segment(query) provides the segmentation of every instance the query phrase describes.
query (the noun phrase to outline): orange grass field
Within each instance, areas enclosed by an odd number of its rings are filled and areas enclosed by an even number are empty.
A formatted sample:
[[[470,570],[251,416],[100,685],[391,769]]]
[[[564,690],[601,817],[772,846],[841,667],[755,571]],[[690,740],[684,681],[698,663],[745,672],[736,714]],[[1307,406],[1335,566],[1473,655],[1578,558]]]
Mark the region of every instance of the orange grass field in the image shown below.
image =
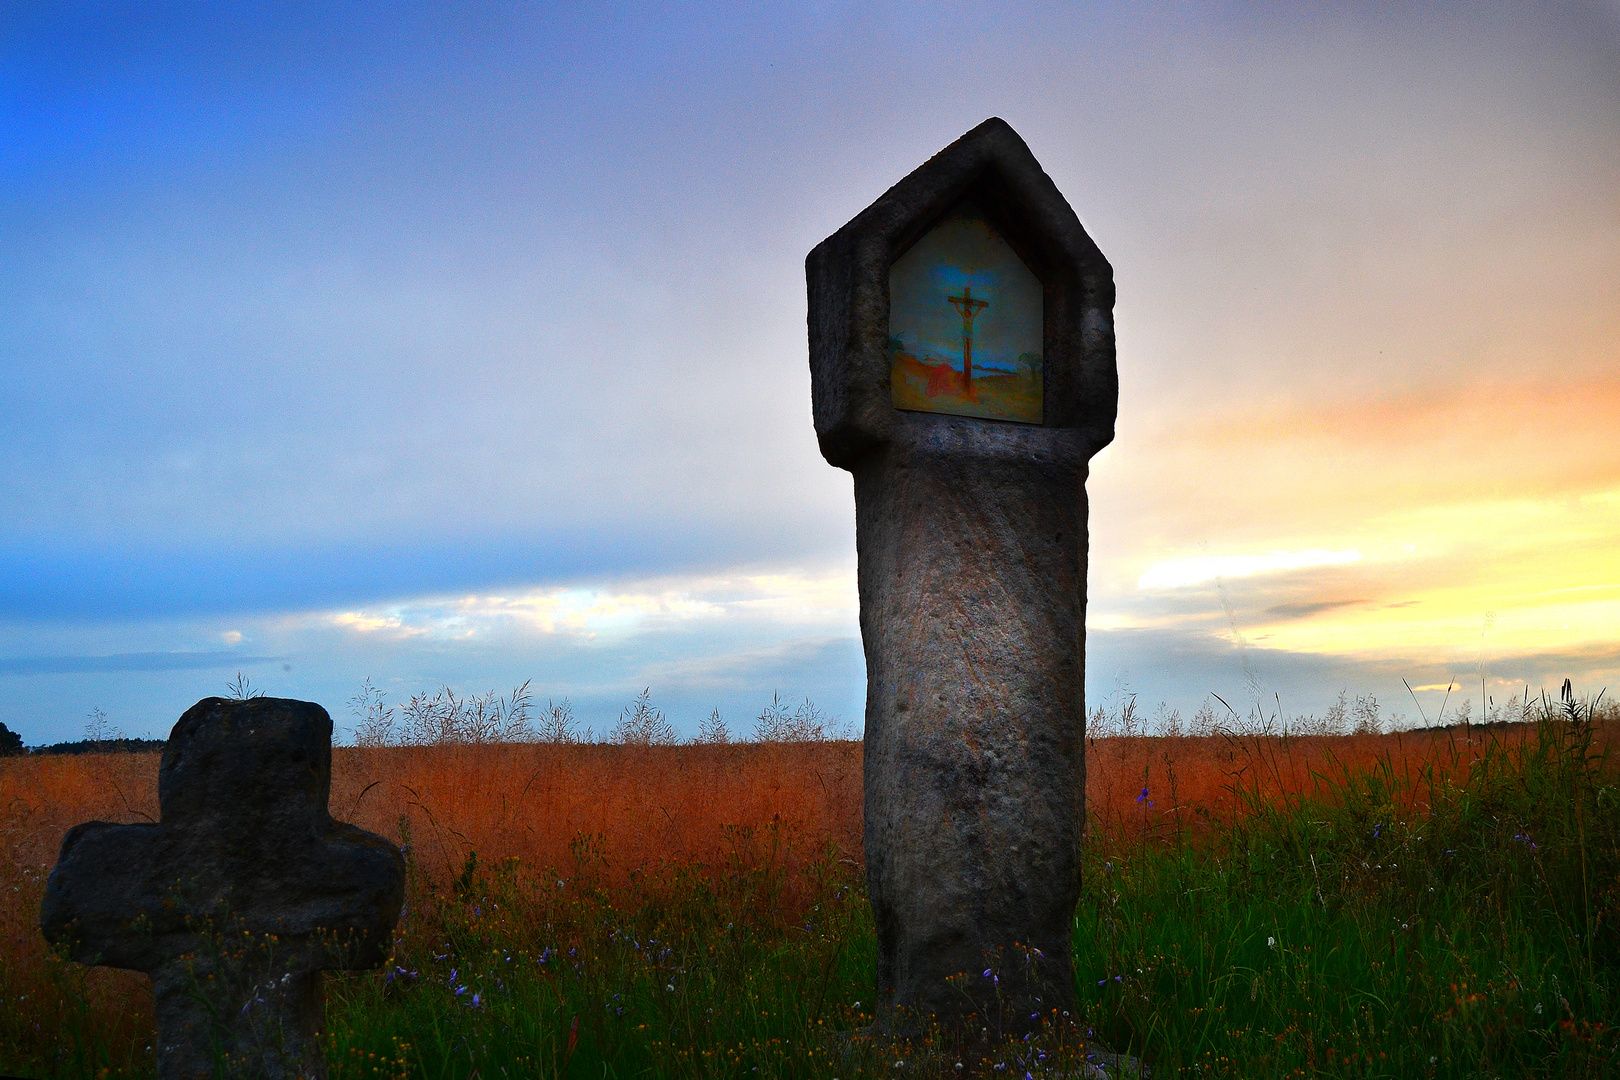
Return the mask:
[[[332,814],[400,842],[405,824],[419,865],[442,882],[475,850],[484,864],[515,857],[535,867],[571,868],[578,836],[590,837],[610,882],[677,864],[721,865],[729,855],[786,866],[791,903],[793,872],[835,847],[837,856],[861,861],[862,747],[857,741],[696,746],[637,746],[520,744],[334,750]],[[1485,730],[1455,728],[1385,735],[1293,736],[1111,737],[1088,740],[1087,785],[1090,841],[1106,848],[1162,837],[1192,837],[1262,801],[1304,794],[1331,778],[1386,762],[1396,775],[1419,778],[1412,789],[1420,800],[1428,782],[1466,766],[1484,750]],[[48,978],[46,952],[36,921],[44,884],[66,829],[83,820],[156,821],[158,753],[0,758],[0,885],[0,954],[0,988]],[[135,1030],[152,1025],[144,976],[95,968],[89,990],[98,1010]],[[1534,733],[1534,724],[1493,728],[1488,737],[1511,741]],[[1620,727],[1613,720],[1598,723],[1598,742],[1607,742]]]
[[[677,863],[712,862],[773,824],[781,842],[801,859],[815,858],[830,842],[847,859],[861,861],[862,745],[856,741],[713,745],[641,746],[519,744],[333,750],[332,814],[400,842],[402,821],[407,818],[418,861],[432,874],[460,866],[471,849],[485,862],[515,857],[534,867],[571,864],[571,845],[579,834],[593,837],[612,875]],[[1418,777],[1431,765],[1443,776],[1480,752],[1487,734],[1478,727],[1343,736],[1262,736],[1108,737],[1087,740],[1087,798],[1090,835],[1102,843],[1242,813],[1242,792],[1269,798],[1310,792],[1317,779],[1386,759],[1398,775]],[[0,872],[13,885],[8,894],[38,893],[67,829],[80,821],[156,821],[158,753],[109,753],[0,758]],[[1534,731],[1529,725],[1497,726],[1491,736],[1511,740]],[[1599,724],[1602,743],[1617,725]],[[7,955],[16,957],[18,941],[8,941]]]
[[[507,745],[334,749],[332,814],[400,842],[402,820],[407,820],[417,860],[431,875],[460,867],[470,850],[486,863],[515,857],[532,866],[571,866],[571,844],[582,834],[593,838],[611,877],[677,863],[715,863],[727,852],[774,835],[791,867],[822,854],[830,842],[845,859],[861,862],[862,746],[856,741],[707,746]],[[1200,824],[1243,812],[1243,791],[1266,799],[1309,792],[1318,776],[1365,768],[1385,758],[1397,773],[1417,777],[1431,764],[1443,776],[1483,748],[1484,730],[1454,728],[1392,734],[1301,736],[1110,737],[1087,740],[1087,794],[1090,836],[1105,845],[1182,826],[1197,834]],[[0,901],[5,963],[42,948],[35,924],[38,899],[66,829],[81,821],[150,822],[158,818],[156,783],[159,755],[111,753],[0,758],[0,876],[12,886]],[[1533,725],[1497,726],[1491,735],[1512,740],[1533,731]],[[1617,727],[1600,723],[1600,742]]]
[[[849,860],[861,861],[862,747],[857,741],[715,745],[711,746],[505,745],[334,749],[331,813],[400,842],[402,819],[408,819],[417,859],[431,874],[460,866],[471,849],[486,863],[512,857],[536,866],[570,864],[571,845],[579,834],[594,837],[611,873],[715,859],[769,825],[803,859],[818,856],[830,841]],[[1385,734],[1329,736],[1265,736],[1107,737],[1087,740],[1087,796],[1090,834],[1101,842],[1243,812],[1240,792],[1276,797],[1310,792],[1316,776],[1363,769],[1385,758],[1398,775],[1418,776],[1431,764],[1442,775],[1480,753],[1487,733],[1479,727]],[[157,821],[157,752],[0,757],[0,872],[18,889],[49,872],[66,829],[86,820]],[[1511,740],[1534,731],[1529,725],[1496,726],[1491,737]],[[1600,743],[1617,726],[1600,723]]]

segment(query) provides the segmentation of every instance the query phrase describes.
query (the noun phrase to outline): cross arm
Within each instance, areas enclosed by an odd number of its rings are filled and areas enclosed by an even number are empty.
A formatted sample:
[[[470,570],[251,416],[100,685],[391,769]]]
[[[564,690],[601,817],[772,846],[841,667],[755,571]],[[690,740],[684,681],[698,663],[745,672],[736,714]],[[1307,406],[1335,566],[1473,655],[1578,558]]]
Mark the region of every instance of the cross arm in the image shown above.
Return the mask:
[[[164,858],[167,837],[162,826],[86,822],[67,831],[56,866],[49,876],[40,914],[40,928],[50,944],[67,944],[72,959],[149,972],[170,954],[163,939],[185,933],[184,912],[165,904],[157,870],[169,862]]]
[[[318,841],[285,854],[285,860],[242,890],[240,916],[249,931],[307,942],[310,967],[333,968],[366,968],[382,963],[391,952],[392,934],[403,905],[406,864],[397,848],[386,839],[347,823],[333,821]]]

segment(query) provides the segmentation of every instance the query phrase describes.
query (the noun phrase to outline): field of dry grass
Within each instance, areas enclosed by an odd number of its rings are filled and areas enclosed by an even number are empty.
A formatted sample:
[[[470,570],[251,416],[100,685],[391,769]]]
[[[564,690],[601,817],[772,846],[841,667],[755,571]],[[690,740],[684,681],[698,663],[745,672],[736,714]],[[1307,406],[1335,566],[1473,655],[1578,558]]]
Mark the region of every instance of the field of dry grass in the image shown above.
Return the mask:
[[[416,864],[434,881],[450,881],[475,850],[482,866],[515,859],[529,869],[576,867],[583,837],[603,886],[619,889],[682,867],[772,866],[782,870],[782,907],[813,891],[805,875],[830,856],[854,870],[861,864],[862,750],[856,742],[662,746],[512,744],[480,746],[341,748],[334,752],[332,813],[399,842],[409,840]],[[1184,845],[1218,833],[1262,804],[1327,793],[1335,778],[1382,767],[1414,808],[1448,777],[1465,778],[1488,744],[1513,745],[1535,733],[1528,727],[1340,736],[1111,737],[1088,740],[1088,818],[1093,855],[1163,839]],[[44,883],[66,829],[83,820],[155,821],[157,753],[0,758],[0,881],[11,887],[0,891],[0,1015],[31,994],[36,999],[15,1015],[51,1016],[86,1008],[109,1045],[138,1045],[153,1023],[143,976],[61,963],[47,955],[35,921]],[[1595,724],[1596,745],[1609,745],[1620,726],[1611,720]]]
[[[1185,829],[1194,836],[1247,811],[1255,799],[1269,800],[1321,793],[1324,786],[1347,772],[1357,773],[1387,762],[1402,789],[1421,799],[1430,782],[1462,774],[1483,755],[1489,740],[1512,746],[1535,733],[1533,724],[1467,728],[1460,727],[1380,734],[1267,736],[1241,735],[1108,737],[1088,740],[1087,757],[1088,828],[1091,837],[1105,845]],[[1620,720],[1598,724],[1600,746],[1620,736]]]
[[[862,748],[858,742],[830,741],[813,743],[652,746],[519,744],[334,750],[331,808],[335,816],[401,841],[400,821],[407,820],[420,862],[435,872],[459,866],[470,849],[488,862],[513,857],[534,866],[566,864],[576,835],[597,836],[608,868],[617,873],[671,863],[712,862],[745,832],[773,825],[794,850],[819,853],[828,841],[857,863],[861,857]],[[1484,734],[1449,729],[1391,734],[1328,736],[1107,737],[1087,741],[1087,791],[1091,828],[1100,837],[1134,836],[1170,823],[1227,818],[1240,810],[1242,789],[1287,796],[1309,791],[1317,774],[1363,768],[1386,757],[1400,775],[1416,780],[1431,765],[1445,773],[1479,754]],[[62,836],[71,825],[88,820],[131,822],[157,820],[157,753],[38,756],[0,759],[0,867],[20,894],[53,864]],[[1531,730],[1496,728],[1495,738],[1511,740]],[[1599,725],[1606,742],[1620,725]]]
[[[486,866],[515,857],[530,868],[573,866],[576,837],[589,837],[596,870],[608,885],[623,884],[632,872],[696,864],[719,866],[729,857],[782,866],[790,902],[802,867],[832,844],[848,859],[859,860],[861,847],[861,746],[853,741],[709,746],[511,745],[426,747],[338,748],[334,751],[332,814],[400,842],[408,831],[417,864],[438,881],[454,875],[473,850]],[[0,1013],[8,994],[72,993],[56,985],[64,975],[48,958],[36,921],[45,881],[67,829],[84,820],[135,822],[158,820],[157,775],[160,755],[111,753],[0,758],[0,882],[10,886],[0,892]],[[99,968],[88,971],[88,1000],[103,1017],[102,1030],[151,1028],[152,1021],[145,976]]]
[[[435,876],[456,870],[472,850],[487,864],[514,857],[531,867],[566,866],[577,836],[592,837],[610,883],[633,871],[696,863],[717,865],[728,851],[762,842],[768,826],[789,871],[834,846],[843,858],[861,863],[862,748],[858,741],[707,746],[509,745],[335,749],[331,806],[334,815],[400,842],[405,822],[419,863]],[[1319,774],[1362,768],[1386,757],[1397,772],[1415,781],[1431,765],[1444,774],[1477,753],[1483,737],[1453,729],[1399,734],[1328,736],[1111,737],[1088,740],[1087,789],[1091,835],[1104,846],[1183,826],[1196,832],[1243,811],[1243,791],[1279,796],[1308,792]],[[38,899],[66,829],[83,820],[129,822],[157,820],[157,753],[0,758],[0,874],[11,885],[0,902],[1,965],[41,963],[43,946],[35,925]]]

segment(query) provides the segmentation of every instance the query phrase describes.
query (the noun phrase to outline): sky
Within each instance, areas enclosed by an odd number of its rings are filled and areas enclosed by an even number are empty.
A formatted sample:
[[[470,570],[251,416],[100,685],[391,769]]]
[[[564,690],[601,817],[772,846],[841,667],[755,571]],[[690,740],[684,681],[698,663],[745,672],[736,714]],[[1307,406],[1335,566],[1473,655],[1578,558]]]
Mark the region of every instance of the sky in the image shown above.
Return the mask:
[[[784,5],[0,3],[0,720],[31,744],[82,737],[93,709],[129,735],[163,737],[184,709],[242,673],[264,692],[322,702],[342,729],[365,678],[399,702],[439,686],[568,700],[599,735],[643,688],[686,735],[715,707],[740,732],[773,697],[814,703],[859,730],[863,705],[851,481],[820,459],[810,423],[803,257],[930,154],[991,115],[1017,128],[1115,268],[1121,393],[1117,440],[1092,462],[1087,701],[1192,711],[1215,693],[1236,707],[1320,714],[1341,693],[1375,697],[1404,724],[1572,680],[1585,693],[1620,683],[1620,4],[893,4],[865,1]]]

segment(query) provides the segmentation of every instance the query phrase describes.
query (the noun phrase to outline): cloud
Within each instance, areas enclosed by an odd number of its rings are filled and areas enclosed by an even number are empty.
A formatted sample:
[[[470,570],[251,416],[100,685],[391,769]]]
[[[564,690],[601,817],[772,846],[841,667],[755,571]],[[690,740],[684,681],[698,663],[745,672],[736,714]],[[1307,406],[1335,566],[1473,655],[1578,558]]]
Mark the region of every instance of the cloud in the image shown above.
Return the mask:
[[[180,671],[252,666],[258,664],[283,662],[281,657],[244,655],[232,652],[148,652],[95,656],[58,655],[54,656],[0,658],[0,674],[36,675],[43,674]]]
[[[1470,694],[1476,715],[1480,709],[1479,642],[1475,626],[1474,652],[1443,658],[1422,647],[1405,652],[1324,654],[1248,643],[1240,647],[1229,635],[1172,629],[1090,630],[1087,636],[1087,702],[1090,707],[1119,701],[1121,694],[1136,693],[1145,713],[1161,701],[1189,715],[1208,694],[1219,694],[1241,711],[1263,705],[1268,714],[1280,706],[1286,715],[1322,714],[1341,690],[1377,698],[1390,716],[1415,724],[1436,717],[1449,687],[1453,706]],[[1487,697],[1500,704],[1527,691],[1533,699],[1544,688],[1556,688],[1568,676],[1584,694],[1620,685],[1620,646],[1608,645],[1487,657]],[[1406,684],[1419,696],[1415,702]],[[1263,701],[1253,699],[1257,688]]]
[[[1543,348],[1536,368],[1557,374],[1475,373],[1468,381],[1441,384],[1417,378],[1370,388],[1354,384],[1312,391],[1302,383],[1291,386],[1285,398],[1195,409],[1122,409],[1119,439],[1097,466],[1091,485],[1093,505],[1129,529],[1121,535],[1183,549],[1212,539],[1253,549],[1283,534],[1290,538],[1287,548],[1362,546],[1341,539],[1368,532],[1372,543],[1394,539],[1396,526],[1407,525],[1402,542],[1434,548],[1433,541],[1515,507],[1530,511],[1563,500],[1603,498],[1620,489],[1620,442],[1604,419],[1620,409],[1620,380],[1583,354],[1558,361]],[[1620,336],[1620,304],[1589,319]],[[1108,530],[1094,528],[1107,552]]]
[[[836,563],[822,566],[745,566],[728,573],[640,577],[501,592],[419,597],[372,607],[157,619],[76,621],[43,632],[37,622],[0,620],[0,647],[16,653],[53,641],[50,655],[0,662],[0,720],[35,743],[71,737],[93,707],[105,708],[130,733],[162,733],[197,698],[222,692],[221,680],[202,669],[243,670],[265,693],[321,703],[341,729],[351,721],[347,704],[367,676],[396,702],[446,684],[460,693],[504,692],[528,679],[536,701],[571,699],[582,722],[607,731],[625,703],[646,686],[680,731],[689,732],[716,706],[732,719],[755,716],[776,691],[786,700],[813,699],[825,712],[858,723],[863,709],[864,680],[853,569]],[[147,642],[217,643],[226,632],[240,633],[255,651],[159,650]],[[108,643],[95,654],[69,652],[74,642],[87,639]]]
[[[1205,556],[1171,559],[1155,564],[1142,574],[1137,583],[1140,589],[1171,589],[1200,584],[1221,578],[1240,578],[1281,571],[1358,562],[1362,556],[1358,550],[1339,551],[1314,549],[1299,551],[1277,551],[1264,553],[1209,557]]]
[[[856,583],[847,567],[818,571],[737,572],[718,575],[698,574],[450,597],[427,597],[371,608],[307,616],[355,633],[466,639],[506,634],[559,636],[582,640],[617,639],[723,624],[769,626],[773,636],[806,628],[851,627],[857,620]]]
[[[862,670],[865,661],[859,637],[842,636],[825,638],[797,638],[745,648],[719,655],[678,658],[648,665],[641,670],[649,683],[681,692],[712,692],[721,688],[736,693],[759,693],[789,678],[803,682],[805,672],[830,673],[846,679]]]
[[[328,616],[332,625],[361,634],[372,634],[380,632],[391,632],[393,636],[407,637],[427,633],[425,629],[417,627],[406,627],[398,615],[372,615],[359,612],[342,612]]]
[[[1265,614],[1276,618],[1293,619],[1303,618],[1319,613],[1366,602],[1359,599],[1351,599],[1275,605],[1266,609]]]
[[[95,542],[82,538],[70,542],[30,543],[0,541],[0,567],[7,584],[0,592],[0,620],[159,618],[336,609],[446,593],[575,586],[597,588],[600,582],[673,573],[736,572],[761,563],[761,549],[773,551],[772,564],[820,560],[843,554],[833,526],[824,519],[766,537],[760,524],[725,525],[689,519],[664,521],[652,536],[607,520],[561,530],[515,529],[494,537],[476,534],[452,538],[426,536],[412,542],[383,537],[362,543],[305,538],[295,543],[271,543],[257,537],[236,535],[213,543]]]

